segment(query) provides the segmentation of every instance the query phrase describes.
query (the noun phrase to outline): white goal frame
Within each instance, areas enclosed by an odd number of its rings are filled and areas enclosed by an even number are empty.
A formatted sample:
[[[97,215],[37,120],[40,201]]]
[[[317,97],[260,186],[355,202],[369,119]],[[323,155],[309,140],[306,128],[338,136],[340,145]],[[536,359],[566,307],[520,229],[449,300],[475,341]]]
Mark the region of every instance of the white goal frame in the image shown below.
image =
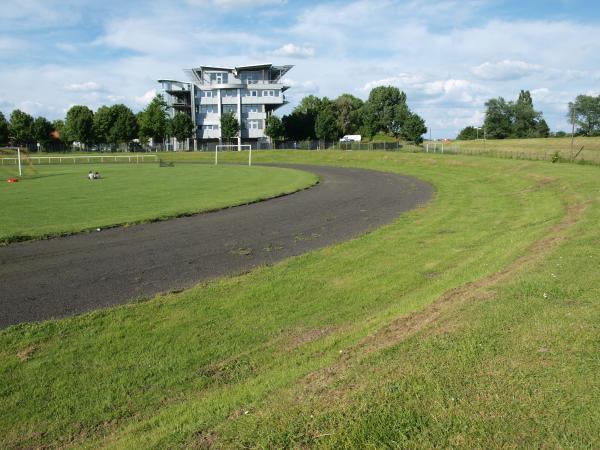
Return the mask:
[[[252,165],[252,144],[219,144],[215,146],[215,157],[214,164],[217,165],[218,163],[218,151],[225,151],[230,148],[239,151],[246,147],[249,151],[248,166]]]

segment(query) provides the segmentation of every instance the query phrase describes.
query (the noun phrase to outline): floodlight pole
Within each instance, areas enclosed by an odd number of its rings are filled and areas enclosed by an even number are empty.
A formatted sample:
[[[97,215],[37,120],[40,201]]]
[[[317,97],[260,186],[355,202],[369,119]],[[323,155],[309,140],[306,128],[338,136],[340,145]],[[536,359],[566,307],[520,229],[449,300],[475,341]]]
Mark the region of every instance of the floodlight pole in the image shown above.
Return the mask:
[[[19,176],[22,176],[22,171],[21,160],[20,149],[21,148],[17,147],[17,154],[18,164]]]
[[[573,156],[574,154],[574,141],[575,121],[575,106],[573,103],[573,106],[571,114],[572,127],[571,140],[571,160],[575,159],[574,158]]]
[[[218,158],[217,154],[218,150],[218,145],[216,145],[215,148],[215,156],[214,165],[217,165],[218,163]]]

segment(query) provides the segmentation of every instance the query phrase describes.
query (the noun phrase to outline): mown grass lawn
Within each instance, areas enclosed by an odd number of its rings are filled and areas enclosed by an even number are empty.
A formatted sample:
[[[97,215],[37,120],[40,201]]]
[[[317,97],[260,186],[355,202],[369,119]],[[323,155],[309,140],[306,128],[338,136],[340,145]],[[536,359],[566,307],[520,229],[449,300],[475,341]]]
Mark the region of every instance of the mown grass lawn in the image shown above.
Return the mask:
[[[35,166],[36,173],[23,178],[20,182],[13,184],[6,183],[4,178],[0,186],[0,203],[2,210],[0,217],[0,242],[49,236],[117,225],[164,219],[184,214],[207,211],[250,202],[298,190],[315,183],[318,179],[312,174],[294,170],[264,167],[193,165],[176,165],[172,167],[160,167],[156,164],[98,164],[84,165]],[[97,170],[101,173],[102,179],[90,181],[86,178],[88,170]]]
[[[374,152],[257,152],[257,160],[345,165],[411,174],[434,183],[438,192],[431,203],[368,235],[241,275],[200,285],[188,291],[58,321],[15,326],[0,332],[0,442],[3,447],[60,446],[125,448],[174,447],[364,448],[399,447],[599,447],[600,418],[600,358],[600,288],[596,280],[600,261],[600,183],[596,167],[484,158]],[[192,155],[172,155],[176,158],[198,158]]]

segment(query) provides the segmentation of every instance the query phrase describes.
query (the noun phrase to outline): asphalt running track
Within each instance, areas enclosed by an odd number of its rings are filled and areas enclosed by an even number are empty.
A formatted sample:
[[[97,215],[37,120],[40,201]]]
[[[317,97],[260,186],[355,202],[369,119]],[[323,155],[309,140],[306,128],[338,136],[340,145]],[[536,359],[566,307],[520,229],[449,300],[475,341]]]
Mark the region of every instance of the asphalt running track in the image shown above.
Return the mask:
[[[300,165],[284,165],[316,173],[322,179],[318,185],[286,196],[224,210],[125,228],[120,227],[65,237],[11,244],[0,248],[0,329],[15,324],[69,316],[166,292],[182,290],[202,281],[226,275],[243,273],[256,266],[268,264],[315,249],[347,240],[390,222],[400,214],[430,200],[433,194],[431,185],[411,177],[362,169]]]

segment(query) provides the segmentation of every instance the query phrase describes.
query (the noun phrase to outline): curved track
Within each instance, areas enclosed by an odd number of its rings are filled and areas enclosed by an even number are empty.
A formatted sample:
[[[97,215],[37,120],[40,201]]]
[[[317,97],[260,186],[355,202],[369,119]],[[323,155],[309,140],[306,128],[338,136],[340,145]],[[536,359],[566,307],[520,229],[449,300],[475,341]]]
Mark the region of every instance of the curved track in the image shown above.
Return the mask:
[[[41,241],[32,241],[0,247],[0,328],[19,323],[68,316],[164,292],[188,288],[200,281],[248,270],[257,265],[267,264],[314,249],[346,240],[391,221],[401,213],[428,201],[432,197],[433,189],[429,184],[407,176],[359,169],[319,166],[287,165],[291,167],[313,172],[321,177],[321,183],[312,188],[289,195],[254,204],[165,221]]]

